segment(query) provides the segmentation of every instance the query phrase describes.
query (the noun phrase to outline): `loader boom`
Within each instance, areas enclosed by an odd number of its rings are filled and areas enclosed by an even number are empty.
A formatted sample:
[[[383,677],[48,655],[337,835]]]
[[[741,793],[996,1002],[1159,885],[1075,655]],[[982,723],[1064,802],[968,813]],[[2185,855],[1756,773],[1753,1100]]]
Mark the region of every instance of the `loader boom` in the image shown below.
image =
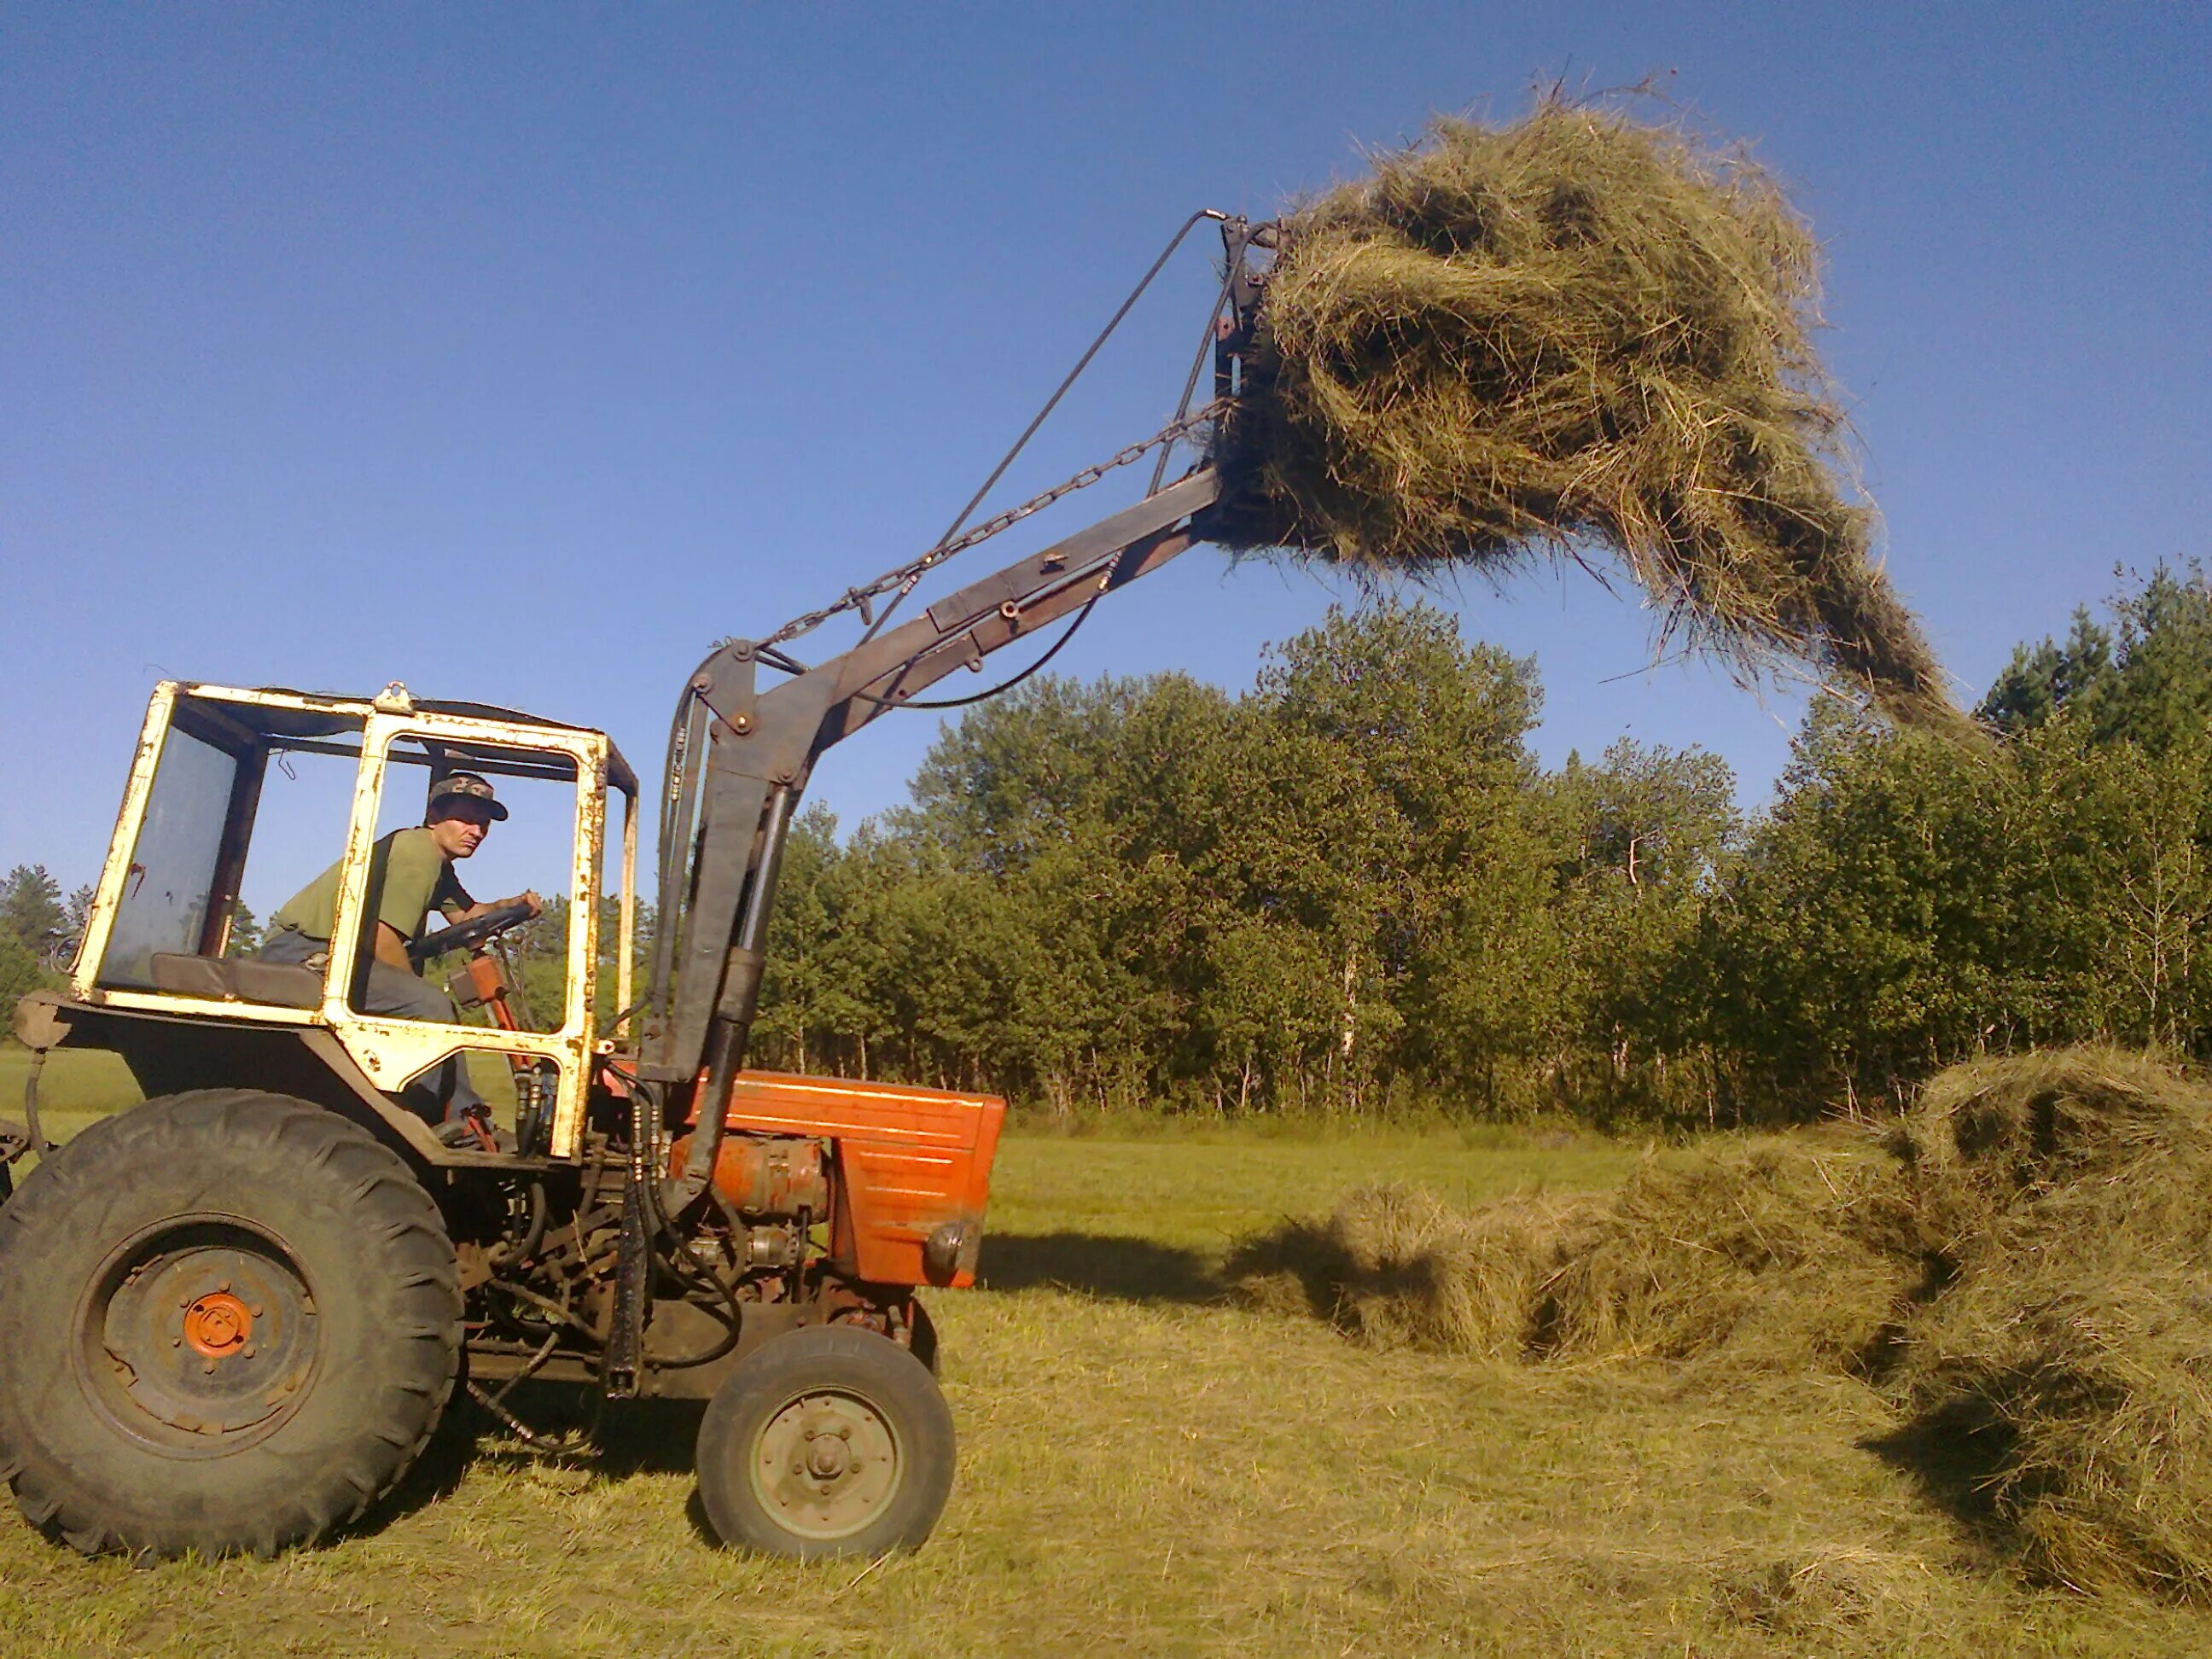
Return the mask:
[[[662,848],[663,915],[681,914],[681,927],[659,929],[641,1075],[674,1085],[704,1076],[702,1099],[723,1101],[743,1061],[764,965],[765,938],[784,842],[794,810],[821,753],[960,667],[968,667],[1165,564],[1204,537],[1196,522],[1220,497],[1219,475],[1205,466],[1123,510],[932,604],[923,613],[811,668],[744,641],[728,641],[707,657],[688,684],[676,722]],[[722,1115],[709,1109],[665,1202],[672,1215],[703,1191],[718,1150]],[[756,684],[762,663],[799,672],[763,691]]]

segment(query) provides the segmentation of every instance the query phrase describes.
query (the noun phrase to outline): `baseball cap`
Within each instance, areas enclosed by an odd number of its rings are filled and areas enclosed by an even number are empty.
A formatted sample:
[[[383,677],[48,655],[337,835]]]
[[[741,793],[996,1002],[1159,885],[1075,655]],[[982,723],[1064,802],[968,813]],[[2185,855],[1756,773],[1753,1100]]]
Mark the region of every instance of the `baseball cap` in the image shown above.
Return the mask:
[[[493,821],[503,821],[509,816],[507,807],[497,801],[492,786],[483,777],[469,773],[456,771],[436,781],[431,791],[428,805],[434,811],[441,800],[457,797],[476,800],[484,805]]]

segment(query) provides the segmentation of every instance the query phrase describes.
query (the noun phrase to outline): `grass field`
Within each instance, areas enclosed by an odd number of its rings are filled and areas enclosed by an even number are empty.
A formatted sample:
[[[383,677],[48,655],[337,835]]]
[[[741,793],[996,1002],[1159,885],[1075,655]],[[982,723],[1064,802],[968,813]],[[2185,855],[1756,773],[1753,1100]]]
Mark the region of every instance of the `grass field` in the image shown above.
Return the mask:
[[[352,1537],[276,1561],[133,1567],[76,1559],[0,1516],[0,1654],[776,1654],[2197,1655],[2212,1646],[2212,1619],[2142,1602],[2021,1589],[1955,1517],[1972,1498],[1919,1464],[1874,1395],[1850,1382],[1808,1376],[1718,1390],[1697,1375],[1654,1367],[1529,1370],[1356,1348],[1315,1322],[1265,1317],[1224,1304],[1213,1276],[1228,1238],[1283,1213],[1324,1207],[1344,1187],[1382,1176],[1419,1181],[1458,1200],[1544,1184],[1565,1190],[1617,1181],[1640,1149],[1598,1140],[1375,1135],[1324,1141],[1198,1134],[1161,1138],[1014,1137],[1002,1152],[982,1290],[937,1296],[947,1389],[962,1437],[961,1480],[934,1540],[918,1556],[811,1569],[732,1556],[702,1541],[687,1468],[696,1407],[635,1407],[596,1463],[526,1456],[474,1414],[448,1427],[401,1492]],[[46,1079],[58,1134],[127,1094],[127,1081],[70,1055]],[[0,1053],[0,1103],[16,1095],[22,1057]]]

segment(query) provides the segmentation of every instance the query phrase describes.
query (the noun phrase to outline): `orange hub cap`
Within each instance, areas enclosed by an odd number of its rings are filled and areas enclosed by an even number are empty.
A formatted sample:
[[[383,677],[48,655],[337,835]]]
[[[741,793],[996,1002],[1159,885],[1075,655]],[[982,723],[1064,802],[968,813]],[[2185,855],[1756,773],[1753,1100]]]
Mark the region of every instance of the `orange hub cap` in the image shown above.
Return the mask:
[[[228,1292],[217,1291],[202,1297],[190,1304],[184,1316],[184,1336],[191,1346],[204,1355],[217,1358],[228,1356],[244,1346],[249,1339],[252,1323],[252,1313],[244,1303]]]

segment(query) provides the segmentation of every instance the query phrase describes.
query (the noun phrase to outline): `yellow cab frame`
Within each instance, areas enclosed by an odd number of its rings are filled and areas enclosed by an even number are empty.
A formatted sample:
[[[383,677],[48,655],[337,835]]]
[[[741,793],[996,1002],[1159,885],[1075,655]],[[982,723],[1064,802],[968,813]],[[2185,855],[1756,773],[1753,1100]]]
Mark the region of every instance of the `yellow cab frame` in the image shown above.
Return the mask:
[[[167,681],[152,696],[66,998],[46,1001],[48,1039],[117,1050],[149,1094],[198,1086],[253,1086],[301,1094],[384,1127],[426,1163],[446,1166],[514,1161],[502,1154],[447,1147],[397,1097],[408,1082],[453,1055],[477,1050],[549,1065],[558,1073],[545,1158],[572,1162],[580,1150],[595,1051],[599,919],[610,786],[623,796],[614,1006],[629,1008],[635,937],[637,779],[605,733],[477,705],[417,701],[397,684],[367,699]],[[406,1019],[362,1012],[351,1003],[381,804],[400,767],[573,781],[575,801],[564,999],[556,1028],[541,1033]],[[223,961],[267,763],[289,751],[334,755],[356,761],[329,957],[317,995],[307,969]]]

